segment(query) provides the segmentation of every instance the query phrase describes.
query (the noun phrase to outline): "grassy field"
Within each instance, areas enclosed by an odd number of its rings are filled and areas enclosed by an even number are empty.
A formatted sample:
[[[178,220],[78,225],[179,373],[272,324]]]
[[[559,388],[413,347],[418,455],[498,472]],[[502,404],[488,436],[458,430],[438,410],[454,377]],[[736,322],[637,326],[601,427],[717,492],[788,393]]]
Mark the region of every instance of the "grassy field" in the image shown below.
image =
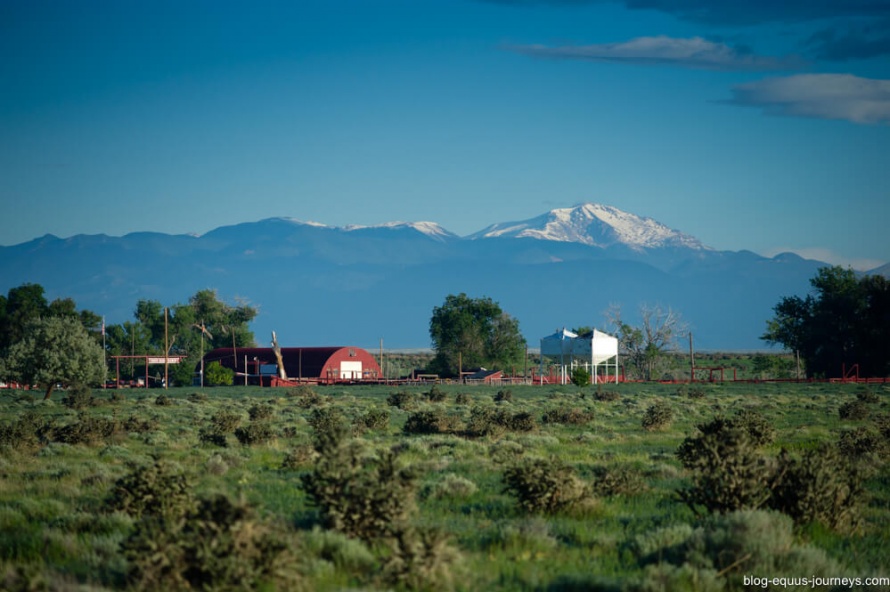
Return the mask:
[[[450,589],[462,590],[745,590],[744,577],[890,577],[890,476],[886,422],[890,406],[890,387],[824,384],[708,384],[695,387],[640,383],[590,387],[465,387],[447,384],[430,396],[430,387],[314,387],[314,393],[246,387],[156,390],[93,391],[91,401],[61,392],[46,402],[28,392],[4,391],[0,400],[0,589],[18,590],[186,589],[196,581],[217,582],[206,590],[254,588],[321,590]],[[775,512],[711,514],[680,501],[677,490],[691,486],[693,477],[676,456],[677,448],[705,422],[753,408],[775,429],[775,438],[759,449],[764,463],[775,463],[784,448],[798,457],[826,443],[836,448],[843,433],[856,430],[872,438],[870,446],[844,449],[846,462],[866,471],[859,524],[796,523]],[[392,513],[400,527],[377,526],[380,537],[344,535],[331,520],[330,509],[311,501],[306,476],[321,473],[317,425],[345,418],[361,470],[381,466],[389,452],[405,486],[380,500],[405,502]],[[511,470],[532,465],[540,460],[540,483],[557,474],[564,502],[538,512],[520,504],[519,486],[507,484]],[[229,501],[211,514],[152,514],[151,503],[174,504],[180,492],[188,509],[215,498]],[[145,495],[126,479],[151,466],[160,467]],[[644,430],[644,419],[656,403],[672,417],[669,423]],[[255,567],[258,576],[232,574],[260,556],[278,558],[275,568]],[[206,573],[187,582],[167,572],[186,567],[199,560]],[[232,543],[235,555],[208,563],[213,546]],[[835,589],[801,584],[800,589]]]

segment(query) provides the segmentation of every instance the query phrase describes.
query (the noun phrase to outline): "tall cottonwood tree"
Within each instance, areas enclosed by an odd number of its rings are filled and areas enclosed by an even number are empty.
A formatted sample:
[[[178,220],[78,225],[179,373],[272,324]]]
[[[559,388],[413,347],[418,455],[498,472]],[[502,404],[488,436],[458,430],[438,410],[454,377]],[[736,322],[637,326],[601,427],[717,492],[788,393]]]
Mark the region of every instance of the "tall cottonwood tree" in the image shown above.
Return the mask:
[[[23,337],[10,347],[0,369],[5,376],[24,384],[36,384],[45,389],[45,399],[49,399],[57,383],[68,385],[91,386],[99,384],[104,381],[106,374],[104,352],[83,326],[78,317],[49,317],[35,319],[26,325]]]
[[[784,297],[774,308],[775,316],[767,322],[767,330],[760,338],[772,345],[781,345],[789,350],[798,352],[805,362],[807,376],[840,377],[845,367],[849,369],[858,363],[861,376],[890,376],[890,348],[887,337],[890,333],[890,281],[879,275],[858,277],[855,271],[837,266],[820,268],[810,282],[813,292],[802,298],[798,296]]]
[[[447,296],[442,306],[434,308],[430,323],[430,335],[436,355],[430,366],[433,371],[446,376],[456,376],[461,368],[486,367],[490,369],[508,369],[513,365],[522,364],[526,343],[520,332],[518,320],[505,313],[498,304],[488,297],[470,298],[465,293]]]

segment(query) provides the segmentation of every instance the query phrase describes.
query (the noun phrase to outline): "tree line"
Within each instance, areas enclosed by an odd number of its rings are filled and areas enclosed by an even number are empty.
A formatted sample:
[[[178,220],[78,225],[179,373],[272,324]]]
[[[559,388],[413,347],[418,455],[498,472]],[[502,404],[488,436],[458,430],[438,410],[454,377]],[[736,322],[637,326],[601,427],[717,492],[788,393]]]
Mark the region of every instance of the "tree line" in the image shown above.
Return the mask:
[[[231,305],[221,301],[214,290],[200,290],[186,302],[166,307],[156,300],[139,300],[134,311],[134,320],[106,326],[102,317],[91,310],[79,310],[71,297],[48,302],[43,286],[29,283],[10,289],[5,297],[0,294],[0,378],[41,386],[49,397],[56,384],[100,385],[107,376],[109,363],[113,356],[154,355],[186,356],[185,363],[170,366],[170,381],[180,385],[191,384],[195,366],[204,352],[217,347],[251,347],[256,343],[248,325],[258,313],[256,309],[242,302]],[[129,357],[119,366],[123,380],[147,379],[144,362]]]

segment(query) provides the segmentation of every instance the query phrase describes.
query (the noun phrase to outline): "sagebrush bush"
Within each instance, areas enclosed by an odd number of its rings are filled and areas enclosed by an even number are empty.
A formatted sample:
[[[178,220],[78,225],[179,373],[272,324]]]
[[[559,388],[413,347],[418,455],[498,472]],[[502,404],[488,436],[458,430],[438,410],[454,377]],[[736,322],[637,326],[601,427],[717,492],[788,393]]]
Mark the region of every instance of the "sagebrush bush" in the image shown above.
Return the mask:
[[[662,402],[658,402],[647,408],[642,419],[642,427],[648,431],[655,431],[667,428],[673,422],[673,409],[666,403]]]
[[[391,393],[386,400],[388,405],[404,410],[410,410],[415,408],[417,404],[415,394],[409,392],[399,391],[400,392]]]
[[[495,402],[513,402],[513,396],[511,391],[507,389],[503,390],[499,390],[493,398]]]
[[[820,549],[796,545],[792,521],[779,513],[760,510],[748,510],[713,516],[694,530],[685,525],[665,528],[636,538],[636,545],[641,563],[646,566],[643,576],[630,590],[747,590],[751,587],[744,585],[743,575],[785,574],[789,577],[827,577],[842,573],[843,569]],[[811,589],[802,584],[798,589]]]
[[[857,400],[862,402],[866,404],[876,404],[880,402],[880,397],[875,393],[867,386],[865,386],[856,394]]]
[[[425,396],[428,401],[436,403],[440,403],[446,401],[447,397],[447,393],[438,386],[434,384],[426,394],[425,392]]]
[[[449,416],[442,408],[429,411],[420,411],[412,413],[408,418],[403,428],[404,434],[436,434],[451,433],[457,429],[459,425],[459,419],[453,416]]]
[[[850,457],[858,458],[870,455],[884,456],[887,452],[888,446],[881,434],[869,427],[861,426],[860,427],[842,432],[839,438],[838,445],[842,453]]]
[[[806,451],[798,458],[783,450],[778,459],[777,476],[769,503],[770,507],[790,516],[796,523],[802,524],[817,521],[832,529],[844,532],[855,532],[862,524],[862,512],[867,500],[866,480],[870,473],[863,464],[850,461],[842,455],[837,447],[825,445],[820,448]]]
[[[389,427],[390,419],[390,412],[384,409],[371,409],[359,419],[359,424],[365,428],[371,430],[383,430]]]
[[[177,466],[157,457],[152,464],[136,467],[115,482],[106,500],[106,504],[110,509],[124,512],[136,518],[149,515],[175,519],[187,513],[193,505],[192,486],[184,473]]]
[[[455,397],[455,404],[463,405],[470,404],[471,400],[470,396],[466,393],[458,393]]]
[[[226,436],[234,432],[240,425],[242,419],[240,415],[231,411],[223,410],[214,414],[206,425],[200,429],[198,435],[201,442],[223,447],[228,446]]]
[[[588,486],[576,476],[574,470],[556,457],[548,459],[532,459],[512,465],[505,470],[503,478],[505,486],[504,491],[516,497],[519,505],[523,510],[533,513],[541,513],[552,514],[570,508],[590,496],[591,492]]]
[[[400,466],[395,451],[372,453],[358,440],[348,440],[321,450],[312,471],[301,477],[302,486],[312,505],[318,508],[322,524],[326,527],[369,542],[390,537],[407,527],[408,521],[415,508],[416,475],[412,469]]]
[[[78,385],[69,389],[66,396],[62,398],[61,402],[65,406],[71,409],[80,410],[93,406],[98,402],[93,398],[92,388],[82,385]]]
[[[755,441],[747,431],[738,427],[725,427],[718,430],[710,429],[711,424],[707,424],[699,435],[686,438],[676,452],[684,467],[691,471],[692,486],[678,491],[679,496],[696,514],[702,506],[708,511],[721,513],[747,509],[757,509],[769,500],[773,474],[772,466],[760,451]]]
[[[552,424],[575,425],[581,426],[589,424],[594,418],[594,414],[592,410],[576,407],[559,407],[561,408],[552,409],[545,411],[542,417],[542,423],[547,424]]]
[[[471,410],[466,426],[467,435],[474,437],[497,437],[506,433],[506,427],[499,420],[498,411],[493,408],[485,406],[474,406]]]
[[[635,467],[628,465],[613,465],[602,467],[594,467],[593,471],[594,477],[592,488],[593,493],[604,496],[631,495],[644,493],[648,488],[642,472]]]
[[[454,473],[446,473],[442,480],[438,481],[428,488],[427,492],[427,496],[435,499],[446,498],[465,498],[474,494],[478,489],[475,483],[468,479]]]
[[[249,419],[252,421],[258,421],[271,420],[275,414],[275,408],[269,404],[253,404],[248,410]]]
[[[37,414],[33,411],[29,410],[20,415],[17,419],[7,424],[0,425],[0,449],[5,448],[28,451],[37,449],[44,444],[46,440],[52,440],[56,427],[54,422]]]
[[[308,409],[314,408],[322,405],[324,401],[323,397],[316,392],[310,385],[299,385],[287,391],[286,396],[297,399],[297,406],[301,408]]]
[[[81,411],[74,422],[55,429],[53,433],[53,440],[69,444],[92,444],[102,441],[107,441],[120,432],[121,424],[116,420],[103,417],[93,416]]]
[[[406,528],[395,533],[386,543],[389,553],[384,562],[383,569],[383,579],[388,584],[404,587],[410,590],[451,590],[455,584],[456,575],[453,568],[460,558],[459,552],[450,545],[448,536],[436,530],[428,529]]]
[[[178,521],[148,515],[138,522],[132,535],[120,545],[129,566],[127,578],[130,589],[143,591],[166,590],[176,591],[197,590],[233,591],[265,589],[304,590],[300,570],[301,560],[291,533],[261,521],[249,505],[231,502],[226,496],[218,495],[201,501]]]
[[[296,470],[301,469],[312,462],[318,457],[318,453],[315,448],[309,445],[303,445],[295,448],[287,453],[282,461],[281,470]]]
[[[856,399],[843,404],[839,409],[839,415],[841,419],[857,421],[855,420],[863,420],[868,418],[871,410],[869,405],[862,400]]]
[[[275,439],[276,435],[274,430],[269,422],[264,420],[252,421],[246,426],[237,428],[234,433],[235,436],[241,444],[246,446],[264,444],[269,442]]]
[[[620,394],[616,391],[603,389],[601,383],[594,394],[595,400],[603,402],[613,402],[618,400],[621,398]]]
[[[155,404],[159,406],[171,406],[175,404],[174,400],[170,397],[164,394],[162,394],[157,396],[155,400]]]
[[[313,429],[313,445],[318,452],[322,453],[326,450],[336,448],[343,441],[351,436],[352,428],[340,410],[335,408],[320,408],[314,409],[308,420]]]

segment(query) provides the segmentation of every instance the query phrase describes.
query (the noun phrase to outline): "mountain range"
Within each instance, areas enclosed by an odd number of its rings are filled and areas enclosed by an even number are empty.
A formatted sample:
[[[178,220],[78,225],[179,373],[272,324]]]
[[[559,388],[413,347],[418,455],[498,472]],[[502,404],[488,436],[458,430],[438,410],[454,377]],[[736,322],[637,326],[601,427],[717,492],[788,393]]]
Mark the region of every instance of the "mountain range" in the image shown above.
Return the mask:
[[[380,225],[334,227],[286,218],[271,218],[218,228],[200,236],[140,232],[123,236],[79,235],[64,239],[49,235],[22,244],[0,248],[0,292],[28,282],[44,285],[48,298],[69,297],[115,324],[131,319],[138,299],[154,299],[170,305],[185,301],[198,290],[212,288],[228,303],[241,298],[260,310],[251,327],[262,345],[274,329],[283,343],[290,346],[352,345],[376,348],[382,338],[388,348],[429,348],[428,324],[433,308],[442,304],[448,294],[464,292],[473,297],[489,296],[517,320],[532,349],[556,328],[587,325],[605,329],[604,311],[619,305],[626,320],[635,323],[640,305],[658,305],[679,312],[693,332],[697,349],[724,350],[764,349],[760,336],[780,297],[805,294],[817,269],[827,264],[787,253],[768,258],[749,251],[718,251],[658,222],[604,205],[590,203],[554,210],[529,220],[495,224],[463,238],[431,222],[396,222]]]

